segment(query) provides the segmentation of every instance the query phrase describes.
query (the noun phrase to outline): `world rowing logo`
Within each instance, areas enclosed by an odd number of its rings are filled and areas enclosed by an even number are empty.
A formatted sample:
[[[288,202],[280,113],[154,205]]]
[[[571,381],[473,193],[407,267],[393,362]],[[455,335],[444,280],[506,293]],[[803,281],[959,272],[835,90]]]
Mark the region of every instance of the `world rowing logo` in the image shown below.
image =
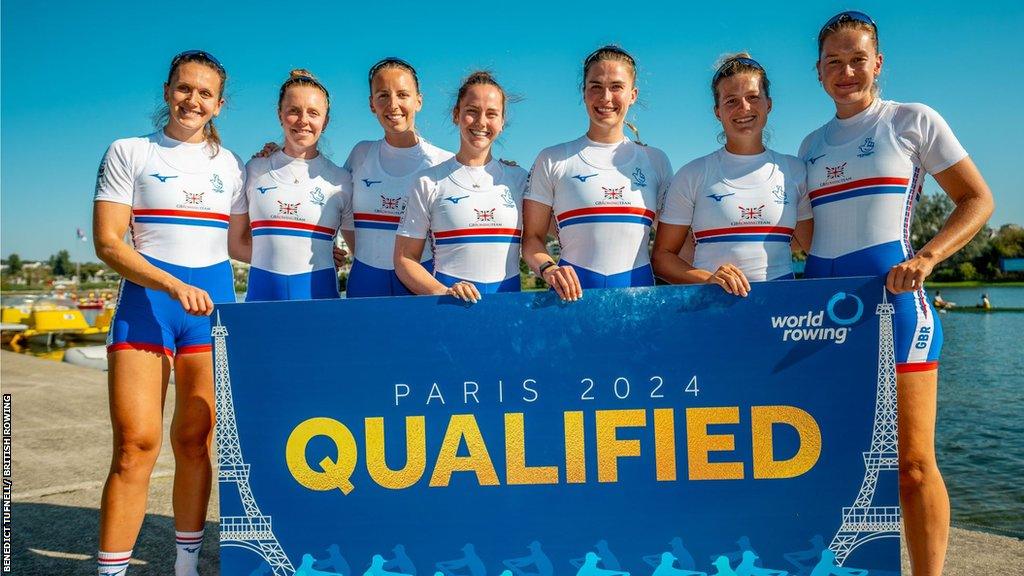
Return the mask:
[[[836,166],[826,166],[826,173],[827,179],[831,180],[841,178],[844,176],[845,170],[847,163],[845,162],[841,164]]]
[[[279,214],[286,215],[297,215],[298,208],[302,202],[290,203],[285,203],[278,200],[277,202],[279,206]]]
[[[863,301],[856,295],[843,292],[838,292],[831,297],[823,310],[814,311],[810,310],[803,314],[771,317],[771,327],[781,331],[782,341],[792,342],[807,341],[830,341],[836,344],[843,344],[856,323],[863,317],[864,307]]]
[[[870,155],[874,153],[875,144],[872,137],[867,137],[864,141],[858,148],[861,153],[856,156],[861,157],[865,157]]]
[[[319,206],[323,207],[325,204],[325,195],[319,186],[314,189],[315,190],[310,191],[311,202]]]
[[[484,210],[480,210],[474,209],[476,216],[478,222],[494,222],[495,210],[497,209]]]
[[[636,186],[643,188],[647,185],[645,176],[638,166],[632,174],[633,181]]]
[[[604,192],[604,199],[609,200],[619,200],[623,199],[624,190],[625,186],[617,188],[611,188],[601,187]]]
[[[776,185],[771,192],[775,200],[774,200],[776,204],[787,205],[788,203],[785,192],[785,188],[781,185]]]
[[[186,204],[195,205],[202,205],[203,201],[204,192],[196,193],[191,193],[187,191],[183,191],[185,196],[185,200]]]
[[[381,208],[388,210],[398,210],[400,205],[401,197],[392,198],[381,195]]]
[[[224,193],[224,185],[222,180],[217,174],[213,174],[210,180],[210,182],[214,193]]]
[[[752,220],[756,219],[761,218],[763,213],[764,205],[754,208],[746,208],[739,205],[740,214],[741,218],[745,220]]]

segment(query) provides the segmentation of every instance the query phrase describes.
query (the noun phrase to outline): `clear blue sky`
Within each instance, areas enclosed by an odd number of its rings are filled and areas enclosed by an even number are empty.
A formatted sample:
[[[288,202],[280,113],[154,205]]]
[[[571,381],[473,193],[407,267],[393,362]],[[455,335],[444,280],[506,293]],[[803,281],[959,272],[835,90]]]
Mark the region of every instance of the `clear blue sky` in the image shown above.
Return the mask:
[[[355,141],[380,138],[382,132],[367,108],[366,68],[385,55],[399,55],[418,67],[426,103],[417,123],[428,139],[445,148],[457,148],[457,135],[449,122],[452,97],[461,77],[478,66],[492,69],[509,90],[526,98],[513,109],[498,154],[528,166],[540,148],[580,136],[587,126],[578,90],[581,58],[602,43],[617,42],[632,52],[640,63],[640,106],[633,113],[643,140],[666,151],[675,168],[716,148],[719,127],[712,114],[708,85],[714,60],[726,51],[749,50],[769,71],[775,105],[770,120],[773,149],[794,154],[802,138],[834,113],[812,70],[819,26],[834,13],[852,7],[868,12],[879,24],[885,62],[882,83],[884,98],[930,104],[946,118],[989,182],[998,203],[991,224],[1024,223],[1024,190],[1019,175],[1024,154],[1012,142],[1022,132],[1018,102],[1024,92],[1018,42],[1024,31],[1024,2],[846,2],[668,3],[577,3],[522,1],[480,3],[230,2],[187,4],[137,2],[3,2],[2,7],[2,132],[0,254],[39,260],[65,247],[75,260],[96,260],[90,245],[75,241],[75,228],[89,229],[95,170],[105,149],[113,139],[149,133],[171,56],[185,49],[202,48],[216,55],[229,70],[228,103],[218,122],[226,146],[246,159],[266,141],[281,138],[275,112],[277,89],[292,67],[308,67],[326,83],[333,97],[332,123],[325,135],[327,153],[340,164]],[[939,190],[930,178],[925,192]]]

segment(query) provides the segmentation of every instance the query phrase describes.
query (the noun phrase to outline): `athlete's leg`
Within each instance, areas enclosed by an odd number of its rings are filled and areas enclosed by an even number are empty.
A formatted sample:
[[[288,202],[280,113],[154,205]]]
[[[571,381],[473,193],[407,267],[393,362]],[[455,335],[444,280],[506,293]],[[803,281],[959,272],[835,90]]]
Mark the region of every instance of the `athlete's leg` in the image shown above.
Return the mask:
[[[175,471],[173,493],[173,506],[176,531],[198,531],[204,527],[211,487],[211,471],[210,448],[215,417],[212,355],[208,348],[204,350],[197,346],[193,348],[196,352],[190,353],[188,348],[182,346],[175,361],[175,408],[170,435],[175,457]]]
[[[936,461],[934,433],[935,429],[938,371],[933,369],[922,371],[908,371],[897,374],[899,474],[900,497],[912,570],[914,576],[936,576],[942,573],[947,545],[950,520],[950,509],[948,495]]]
[[[113,451],[110,468],[101,496],[99,549],[103,551],[127,551],[133,548],[144,518],[150,477],[161,446],[163,403],[170,370],[170,360],[165,353],[135,349],[121,349],[109,353],[108,387],[110,412],[113,432]]]

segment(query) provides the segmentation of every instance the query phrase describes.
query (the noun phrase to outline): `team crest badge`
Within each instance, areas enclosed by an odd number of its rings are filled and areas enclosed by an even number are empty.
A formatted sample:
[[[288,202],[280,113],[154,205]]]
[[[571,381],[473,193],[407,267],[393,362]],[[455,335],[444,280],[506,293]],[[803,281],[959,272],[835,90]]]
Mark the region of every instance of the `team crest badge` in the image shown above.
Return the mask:
[[[202,192],[198,193],[191,193],[187,191],[183,191],[185,195],[185,200],[186,204],[199,205],[203,203],[203,197],[205,193]]]
[[[399,210],[401,198],[391,198],[381,195],[381,208],[389,210]]]
[[[478,222],[494,222],[495,210],[497,209],[484,210],[480,210],[474,209]]]
[[[625,187],[614,188],[610,188],[602,187],[604,192],[604,196],[605,200],[619,200],[623,199],[624,189]]]
[[[826,166],[826,175],[828,179],[834,179],[843,177],[847,163],[845,162],[841,164],[836,166]]]
[[[506,186],[504,190],[500,196],[505,207],[510,208],[515,208],[516,204],[510,189]]]
[[[633,181],[636,186],[641,188],[645,188],[647,184],[646,182],[646,178],[642,171],[638,166],[632,174]]]
[[[788,203],[786,196],[784,187],[781,185],[776,185],[772,191],[772,194],[775,199],[775,204],[787,205]]]
[[[210,180],[212,186],[213,192],[218,193],[224,193],[224,185],[222,180],[217,174],[213,174]]]
[[[874,153],[875,144],[872,137],[867,137],[864,141],[858,148],[861,153],[856,156],[861,157],[865,157],[870,155]]]
[[[314,189],[315,190],[310,191],[311,202],[319,206],[323,207],[325,204],[325,195],[319,186]]]
[[[752,220],[756,219],[761,218],[763,213],[764,205],[754,208],[747,208],[740,206],[739,207],[741,217],[745,220]]]
[[[298,208],[302,202],[290,203],[285,203],[278,200],[277,202],[279,205],[279,214],[288,215],[297,215]]]

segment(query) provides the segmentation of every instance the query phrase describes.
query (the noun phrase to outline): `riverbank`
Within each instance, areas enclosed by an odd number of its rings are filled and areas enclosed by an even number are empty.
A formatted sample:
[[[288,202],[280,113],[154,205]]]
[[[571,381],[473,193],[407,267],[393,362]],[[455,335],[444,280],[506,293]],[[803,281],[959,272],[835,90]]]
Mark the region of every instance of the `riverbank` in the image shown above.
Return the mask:
[[[97,543],[98,505],[109,456],[111,438],[107,405],[106,374],[2,350],[0,354],[0,376],[5,394],[13,394],[13,514],[14,573],[25,576],[94,573]],[[151,483],[145,523],[133,555],[132,576],[173,574],[174,540],[171,500],[173,462],[167,437],[170,419],[164,419],[164,446]],[[951,534],[946,576],[971,576],[1018,573],[1024,553],[1023,540],[954,528]],[[215,487],[207,522],[201,573],[211,575],[218,573],[218,510]],[[169,415],[174,407],[173,387],[169,389],[166,410]],[[909,573],[904,548],[904,574]]]

